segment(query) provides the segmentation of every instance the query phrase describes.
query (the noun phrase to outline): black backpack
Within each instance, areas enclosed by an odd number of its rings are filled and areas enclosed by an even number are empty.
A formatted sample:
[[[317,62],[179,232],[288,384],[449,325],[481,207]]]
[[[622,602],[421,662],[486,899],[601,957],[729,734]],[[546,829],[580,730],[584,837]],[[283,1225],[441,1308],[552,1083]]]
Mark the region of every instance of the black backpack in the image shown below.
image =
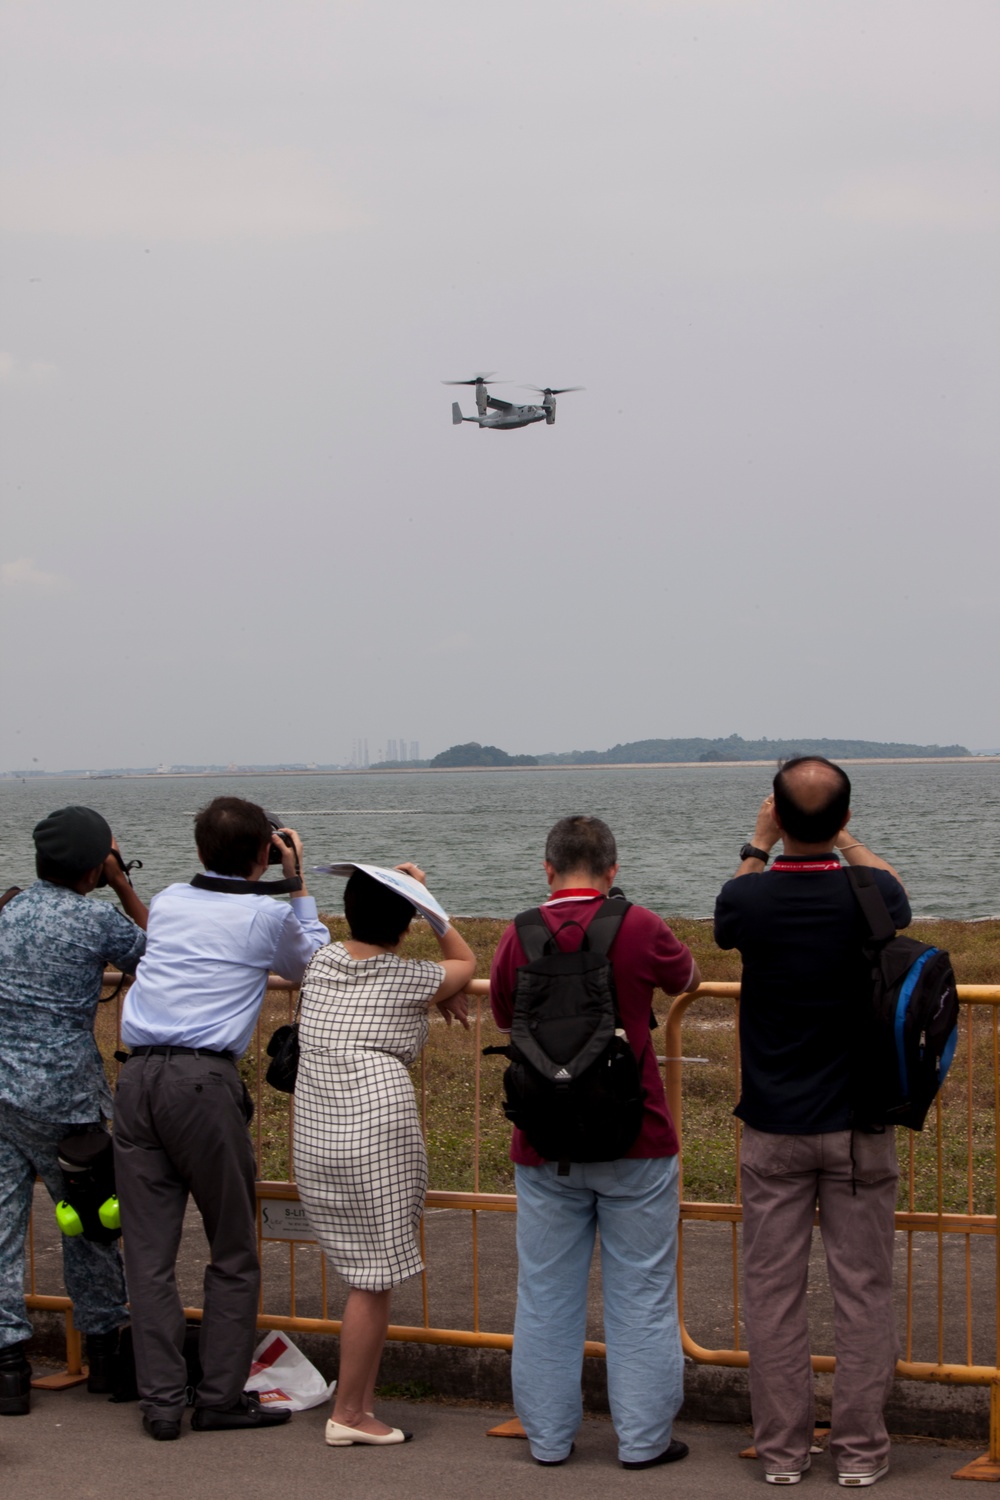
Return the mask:
[[[606,899],[585,930],[578,950],[563,953],[537,908],[520,914],[514,923],[528,962],[518,969],[509,1046],[484,1048],[484,1054],[504,1054],[510,1061],[504,1075],[504,1112],[542,1158],[559,1162],[559,1175],[567,1175],[570,1162],[608,1161],[623,1157],[636,1140],[643,1121],[644,1097],[639,1064],[622,1027],[617,1006],[612,965],[606,954],[630,905],[621,897]]]
[[[957,1045],[958,1000],[955,978],[948,953],[912,938],[899,936],[870,867],[850,865],[846,872],[870,933],[863,950],[872,967],[872,1006],[869,1031],[862,1035],[857,1068],[854,1113],[858,1128],[868,1130],[900,1125],[919,1131],[948,1071]]]

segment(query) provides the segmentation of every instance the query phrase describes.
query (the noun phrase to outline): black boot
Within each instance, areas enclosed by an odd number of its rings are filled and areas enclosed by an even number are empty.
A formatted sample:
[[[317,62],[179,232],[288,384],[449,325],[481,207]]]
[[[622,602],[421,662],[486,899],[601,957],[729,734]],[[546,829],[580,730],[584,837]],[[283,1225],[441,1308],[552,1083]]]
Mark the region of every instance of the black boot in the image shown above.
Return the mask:
[[[28,1414],[30,1410],[31,1376],[31,1366],[26,1357],[26,1342],[20,1342],[0,1349],[0,1415],[15,1415]]]
[[[119,1329],[108,1334],[86,1334],[86,1356],[88,1367],[87,1389],[90,1393],[110,1395],[114,1390],[117,1371],[119,1342]]]

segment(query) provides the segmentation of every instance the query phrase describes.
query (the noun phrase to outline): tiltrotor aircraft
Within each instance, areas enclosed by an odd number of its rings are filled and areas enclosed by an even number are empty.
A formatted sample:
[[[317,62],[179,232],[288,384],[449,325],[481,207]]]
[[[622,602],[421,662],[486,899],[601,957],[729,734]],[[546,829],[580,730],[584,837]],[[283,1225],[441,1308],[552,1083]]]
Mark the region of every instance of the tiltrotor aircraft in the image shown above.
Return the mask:
[[[477,416],[464,417],[457,401],[452,404],[452,418],[454,426],[465,422],[474,422],[481,428],[491,428],[505,430],[523,427],[542,421],[552,426],[556,418],[556,395],[583,389],[583,387],[555,388],[525,387],[540,393],[543,397],[542,404],[520,405],[511,403],[490,395],[487,388],[493,372],[482,372],[466,380],[441,382],[447,385],[465,385],[475,387]]]

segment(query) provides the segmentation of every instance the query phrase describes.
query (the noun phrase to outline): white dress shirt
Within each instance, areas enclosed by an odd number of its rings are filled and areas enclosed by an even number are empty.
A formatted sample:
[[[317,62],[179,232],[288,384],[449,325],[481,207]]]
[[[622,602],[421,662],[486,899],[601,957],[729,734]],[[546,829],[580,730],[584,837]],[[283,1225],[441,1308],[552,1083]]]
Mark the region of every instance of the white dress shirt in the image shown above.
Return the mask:
[[[251,1040],[265,992],[268,973],[272,970],[298,984],[315,950],[330,941],[328,929],[319,921],[313,897],[298,897],[285,904],[267,896],[202,890],[189,884],[173,884],[156,896],[150,904],[146,950],[123,1006],[121,1032],[125,1045],[172,1045],[243,1054]]]

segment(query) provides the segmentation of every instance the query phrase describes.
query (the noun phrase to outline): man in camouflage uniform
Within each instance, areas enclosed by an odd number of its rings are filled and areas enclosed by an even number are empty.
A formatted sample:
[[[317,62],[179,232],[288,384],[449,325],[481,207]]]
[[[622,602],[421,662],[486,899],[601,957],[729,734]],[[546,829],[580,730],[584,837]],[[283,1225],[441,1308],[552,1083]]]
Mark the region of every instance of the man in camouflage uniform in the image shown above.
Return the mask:
[[[32,1332],[24,1301],[24,1247],[35,1179],[40,1176],[54,1202],[63,1197],[57,1145],[66,1136],[111,1118],[111,1099],[93,1029],[106,962],[132,973],[144,949],[147,913],[114,853],[112,831],[102,816],[89,808],[67,807],[52,814],[34,828],[38,881],[6,901],[0,914],[0,1415],[15,1415],[29,1412],[31,1368],[24,1347]],[[64,1278],[77,1326],[86,1336],[90,1391],[110,1390],[120,1327],[128,1321],[122,1263],[118,1248],[79,1237],[63,1237]],[[106,902],[85,899],[101,882],[113,888],[127,915]]]

